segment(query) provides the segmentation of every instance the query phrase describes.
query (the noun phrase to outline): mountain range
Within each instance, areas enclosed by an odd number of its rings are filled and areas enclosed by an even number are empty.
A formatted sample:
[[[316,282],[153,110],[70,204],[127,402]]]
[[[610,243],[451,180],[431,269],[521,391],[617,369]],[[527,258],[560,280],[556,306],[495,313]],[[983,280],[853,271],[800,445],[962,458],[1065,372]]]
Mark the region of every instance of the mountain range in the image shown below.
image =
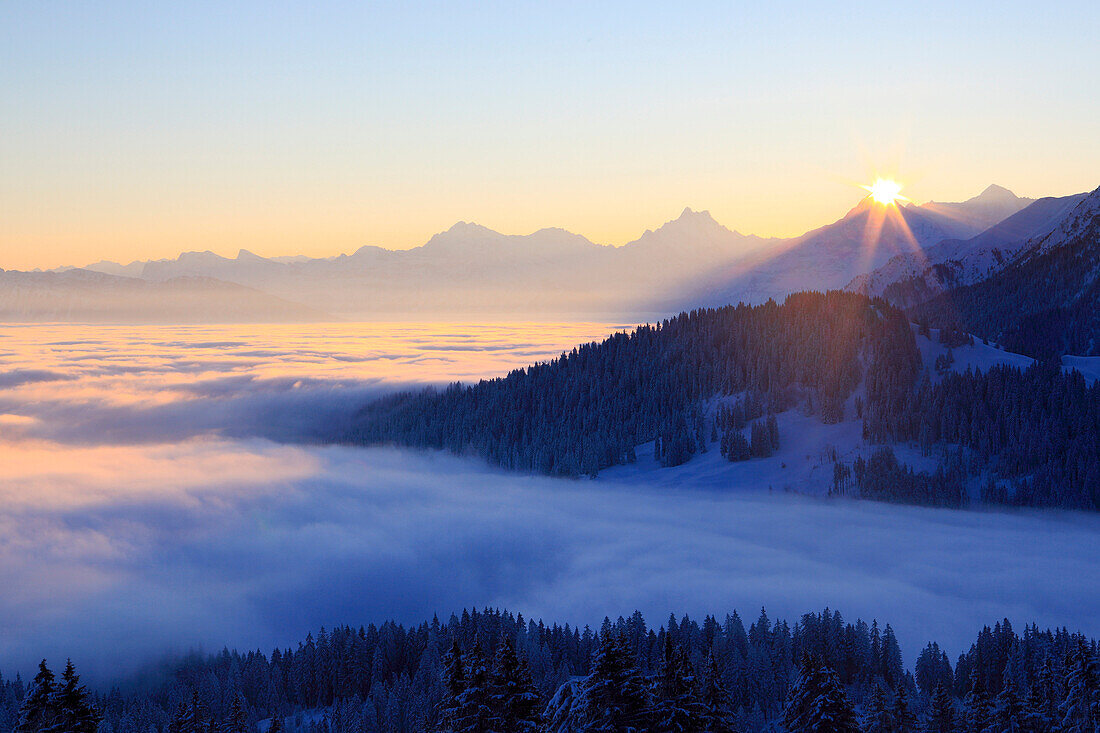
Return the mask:
[[[165,281],[153,282],[83,269],[74,269],[61,272],[29,272],[0,270],[0,322],[212,323],[227,322],[303,322],[326,319],[323,313],[238,284],[201,276],[175,277]]]
[[[893,257],[914,255],[943,240],[974,236],[1030,204],[1033,200],[1018,197],[1006,189],[992,185],[977,196],[960,203],[931,203],[920,205],[884,206],[868,196],[838,221],[739,261],[728,271],[716,274],[694,294],[702,304],[716,306],[732,302],[757,303],[807,289],[822,290],[843,287],[859,275],[883,265]]]
[[[970,284],[990,275],[1006,265],[1024,249],[1028,241],[1051,232],[1088,195],[1084,193],[1065,197],[1050,197],[1037,200],[974,237],[967,239],[947,239],[918,251],[896,255],[882,266],[869,273],[856,276],[845,289],[872,295],[881,295],[900,305],[915,305],[953,287]]]
[[[237,283],[346,318],[408,313],[585,314],[661,312],[676,302],[678,290],[708,271],[780,241],[739,234],[720,225],[707,213],[687,209],[676,219],[622,247],[602,246],[560,228],[545,228],[528,235],[505,235],[473,223],[459,222],[421,246],[407,250],[389,250],[368,245],[351,254],[328,258],[264,258],[242,249],[234,259],[207,252],[186,252],[175,259],[129,263],[98,262],[85,269],[152,282],[198,276]]]
[[[1034,356],[1054,356],[1068,354],[1083,356],[1100,355],[1100,192],[1099,188],[1077,203],[1049,232],[1028,240],[1015,257],[985,279],[944,292],[911,311],[914,316],[938,324],[951,325],[996,341],[1010,350]]]
[[[1027,242],[1056,230],[1086,195],[1028,200],[994,184],[967,201],[884,206],[868,196],[837,221],[792,239],[761,238],[725,228],[707,212],[685,208],[679,217],[623,246],[604,246],[560,228],[545,228],[528,235],[506,235],[473,223],[460,222],[418,247],[398,251],[368,245],[350,254],[321,258],[299,256],[266,258],[243,249],[232,259],[210,252],[184,252],[178,258],[120,263],[101,261],[82,268],[61,268],[52,280],[43,273],[5,273],[0,292],[0,316],[8,320],[38,320],[55,317],[73,320],[127,319],[151,313],[156,320],[294,320],[391,317],[398,315],[647,319],[695,307],[781,299],[791,292],[842,288],[886,297],[904,308],[921,303],[952,287],[973,283],[1003,268],[1027,248]],[[207,291],[218,291],[221,307],[192,309],[184,303],[200,282]],[[122,293],[164,301],[161,308],[123,306]]]

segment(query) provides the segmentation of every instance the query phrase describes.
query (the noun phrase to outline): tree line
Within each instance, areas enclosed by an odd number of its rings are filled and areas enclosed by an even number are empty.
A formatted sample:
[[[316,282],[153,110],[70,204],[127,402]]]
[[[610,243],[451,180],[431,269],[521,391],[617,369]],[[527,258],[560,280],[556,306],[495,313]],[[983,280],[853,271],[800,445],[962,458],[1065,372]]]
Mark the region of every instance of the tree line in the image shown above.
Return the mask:
[[[843,420],[845,402],[863,379],[865,361],[875,370],[914,371],[919,359],[914,337],[902,312],[878,299],[836,291],[790,295],[784,303],[696,310],[595,343],[582,345],[554,360],[519,369],[502,378],[394,396],[373,402],[361,411],[348,441],[361,444],[391,443],[477,455],[506,468],[563,476],[595,475],[599,470],[634,460],[637,446],[654,441],[658,459],[665,465],[677,465],[708,449],[708,429],[699,406],[713,397],[753,392],[774,413],[806,399],[825,423]]]
[[[927,455],[938,455],[940,466],[935,475],[903,477],[888,457],[879,457],[875,469],[885,480],[872,477],[872,493],[890,493],[925,503],[952,505],[965,502],[964,485],[975,480],[981,484],[981,498],[990,503],[1075,509],[1100,510],[1100,382],[1088,383],[1077,371],[1065,372],[1057,363],[1038,362],[1025,369],[1000,364],[985,371],[950,372],[934,383],[927,376],[901,400],[891,403],[878,403],[864,413],[864,436],[875,442],[913,442]],[[924,485],[906,494],[906,486]]]
[[[881,500],[953,507],[965,506],[973,493],[987,503],[1100,510],[1100,386],[1051,362],[1039,362],[1026,369],[1001,365],[983,371],[953,372],[947,362],[935,374],[923,368],[913,329],[902,312],[883,302],[847,292],[793,294],[783,303],[700,310],[577,348],[557,359],[474,385],[396,395],[365,407],[350,438],[355,443],[389,442],[477,455],[508,468],[566,476],[593,475],[604,468],[637,460],[636,448],[652,440],[654,456],[662,466],[677,466],[714,447],[731,462],[769,456],[781,445],[775,414],[796,406],[828,422],[861,417],[865,440],[884,447],[852,464],[835,467],[833,491]],[[913,444],[938,461],[937,469],[917,472],[898,461],[890,445]],[[938,337],[949,348],[972,343],[972,337],[954,328],[944,328]]]
[[[44,663],[29,686],[18,678],[0,683],[0,722],[20,733],[73,731],[77,733],[295,733],[488,733],[492,731],[817,731],[1062,732],[1095,731],[1100,722],[1100,645],[1079,634],[1028,626],[1018,634],[1007,620],[981,630],[971,647],[953,662],[935,642],[926,645],[909,671],[891,625],[845,620],[838,611],[807,613],[793,623],[771,619],[764,610],[747,625],[737,613],[695,619],[671,616],[660,628],[648,627],[640,612],[590,629],[525,620],[521,615],[485,608],[409,627],[395,623],[321,630],[293,648],[186,656],[99,695],[85,692],[70,664],[58,684]]]

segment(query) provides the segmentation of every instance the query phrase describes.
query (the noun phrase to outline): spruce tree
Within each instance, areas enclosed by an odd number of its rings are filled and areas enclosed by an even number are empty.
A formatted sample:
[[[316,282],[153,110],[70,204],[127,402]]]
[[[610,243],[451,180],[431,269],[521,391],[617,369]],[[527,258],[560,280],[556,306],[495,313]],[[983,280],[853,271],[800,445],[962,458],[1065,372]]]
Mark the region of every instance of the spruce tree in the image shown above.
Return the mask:
[[[54,703],[55,687],[55,677],[43,658],[39,665],[39,670],[23,700],[19,713],[19,719],[15,729],[15,733],[36,733],[40,731],[51,729],[57,722],[57,711]]]
[[[993,716],[997,732],[1002,733],[1017,733],[1025,728],[1026,720],[1026,713],[1024,705],[1016,691],[1014,682],[1006,680],[1001,691],[995,699]]]
[[[248,733],[249,729],[243,699],[239,693],[233,697],[223,729],[225,733]]]
[[[490,705],[489,672],[480,644],[475,641],[474,647],[464,660],[467,671],[465,688],[458,696],[456,702],[456,711],[452,719],[452,730],[456,733],[488,733],[492,730],[491,723],[493,712]]]
[[[624,636],[612,633],[601,637],[601,641],[592,663],[592,673],[589,677],[584,691],[585,699],[583,730],[595,733],[632,733],[650,730],[649,725],[650,706],[646,683]]]
[[[62,676],[62,683],[56,695],[56,705],[61,724],[65,733],[95,733],[102,717],[89,701],[89,693],[81,684],[72,662],[68,660]]]
[[[182,733],[208,733],[209,723],[206,717],[205,710],[199,698],[197,690],[193,689],[191,701],[189,705],[185,708],[181,724]]]
[[[1045,713],[1046,705],[1041,684],[1037,681],[1032,683],[1023,708],[1024,729],[1030,733],[1047,733],[1051,727],[1051,718]]]
[[[927,733],[955,733],[955,714],[954,703],[949,693],[942,683],[934,689],[923,729]]]
[[[888,686],[892,690],[903,684],[905,674],[901,650],[893,630],[890,624],[886,624],[883,633],[881,655],[881,673]]]
[[[770,448],[770,452],[775,453],[780,447],[780,436],[776,416],[773,414],[769,414],[765,424],[767,438]]]
[[[752,448],[749,442],[742,433],[740,429],[732,428],[724,433],[722,437],[721,454],[732,462],[737,462],[749,460],[752,456]]]
[[[847,699],[839,678],[835,671],[816,658],[806,656],[803,660],[798,678],[788,695],[788,700],[784,713],[784,723],[789,733],[859,733],[853,709]]]
[[[912,711],[909,701],[909,697],[904,684],[898,686],[895,695],[892,707],[893,721],[895,726],[895,730],[899,733],[914,733],[917,729],[917,724],[916,717]]]
[[[1066,680],[1066,693],[1059,710],[1061,718],[1060,729],[1066,733],[1094,733],[1100,729],[1100,675],[1098,675],[1097,663],[1084,640],[1080,640],[1075,647],[1069,661]]]
[[[467,685],[466,675],[461,650],[456,639],[451,648],[444,657],[443,662],[446,677],[445,682],[444,695],[441,701],[438,716],[438,730],[442,732],[453,731],[455,719],[459,711],[459,698],[465,690]]]
[[[177,704],[177,706],[168,724],[167,729],[168,733],[184,733],[184,728],[186,716],[186,707],[182,701]]]
[[[729,693],[723,685],[721,675],[716,658],[712,649],[708,656],[700,687],[700,700],[703,709],[701,730],[705,733],[733,733],[734,729],[733,717],[732,713],[734,705]]]
[[[869,700],[862,728],[864,733],[894,733],[895,727],[892,711],[889,706],[884,689],[881,685],[875,684]]]
[[[981,678],[975,669],[971,689],[964,701],[964,719],[967,733],[985,733],[992,723],[992,705]]]
[[[505,638],[498,648],[493,672],[490,681],[490,698],[492,710],[492,728],[496,731],[508,731],[518,733],[532,733],[538,730],[541,721],[539,696],[533,685],[526,662],[517,655],[514,643],[510,638]]]
[[[654,730],[663,733],[683,733],[700,730],[702,725],[702,708],[694,690],[694,677],[690,662],[681,647],[673,645],[671,632],[665,634],[665,641],[661,665],[653,686],[654,700]]]

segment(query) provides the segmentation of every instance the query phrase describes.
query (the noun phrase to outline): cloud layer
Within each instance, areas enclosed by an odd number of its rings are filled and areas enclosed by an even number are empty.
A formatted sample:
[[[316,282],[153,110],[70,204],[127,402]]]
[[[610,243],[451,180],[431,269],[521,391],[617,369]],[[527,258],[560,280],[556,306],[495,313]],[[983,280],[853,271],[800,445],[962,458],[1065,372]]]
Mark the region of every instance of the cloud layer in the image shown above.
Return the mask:
[[[413,348],[401,359],[406,371],[372,372],[322,338],[281,351],[264,339],[217,332],[126,343],[98,328],[98,339],[51,337],[58,345],[0,340],[0,349],[11,346],[5,375],[18,371],[0,391],[0,588],[0,670],[26,672],[40,656],[69,657],[103,681],[169,651],[288,645],[319,626],[395,619],[414,622],[475,605],[501,605],[551,620],[590,624],[638,609],[658,624],[672,611],[697,615],[733,610],[753,618],[761,606],[788,618],[827,606],[894,624],[909,660],[931,638],[957,654],[982,625],[1009,616],[1017,624],[1064,625],[1100,636],[1100,570],[1093,556],[1100,518],[1087,515],[959,512],[815,499],[778,493],[717,491],[709,484],[632,474],[629,480],[566,481],[508,474],[471,461],[436,454],[309,445],[310,430],[345,413],[366,396],[402,378],[415,381],[422,352]],[[448,353],[455,371],[486,369],[476,348],[466,360]]]
[[[503,605],[550,619],[591,624],[638,608],[658,622],[671,611],[696,615],[737,609],[753,617],[761,604],[785,617],[826,606],[894,623],[909,655],[932,638],[958,653],[981,625],[1006,617],[1100,633],[1100,572],[1091,555],[1100,520],[1082,515],[985,514],[830,501],[779,494],[723,494],[686,487],[671,496],[665,488],[512,476],[463,459],[393,450],[278,446],[266,441],[197,440],[175,445],[66,449],[65,459],[82,463],[82,471],[46,470],[32,451],[22,464],[6,467],[0,572],[3,661],[24,667],[40,654],[71,655],[102,672],[171,648],[286,645],[318,626],[395,618],[411,622],[475,605]]]

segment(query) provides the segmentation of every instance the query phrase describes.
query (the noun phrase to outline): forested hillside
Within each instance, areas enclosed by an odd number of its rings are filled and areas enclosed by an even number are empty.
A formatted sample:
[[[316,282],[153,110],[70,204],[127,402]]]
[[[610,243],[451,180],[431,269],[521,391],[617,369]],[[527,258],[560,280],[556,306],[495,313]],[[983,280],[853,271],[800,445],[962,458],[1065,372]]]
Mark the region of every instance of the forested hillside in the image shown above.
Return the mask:
[[[1078,372],[1067,373],[1055,365],[1038,363],[1025,370],[1000,365],[983,372],[949,373],[936,385],[926,378],[904,401],[889,411],[867,410],[864,422],[865,434],[879,441],[916,441],[925,453],[945,455],[937,474],[940,486],[953,488],[963,503],[962,486],[970,477],[980,479],[982,500],[990,503],[1100,510],[1100,381],[1089,385]],[[901,470],[892,470],[875,456],[861,474],[865,486],[885,495],[899,490]],[[870,475],[874,469],[882,469],[878,475]],[[943,445],[961,449],[953,452]]]
[[[101,733],[246,733],[279,729],[331,733],[377,733],[636,730],[643,731],[784,731],[843,730],[871,733],[922,731],[1093,731],[1100,720],[1099,644],[1063,629],[1042,631],[1031,625],[1018,634],[1007,620],[981,630],[971,648],[952,662],[935,642],[925,646],[911,671],[889,624],[845,621],[839,612],[807,613],[793,623],[771,619],[763,610],[747,625],[737,613],[700,620],[670,617],[662,628],[650,628],[640,614],[603,623],[599,630],[528,621],[521,615],[485,609],[409,627],[394,623],[322,630],[291,649],[194,655],[142,674],[137,680],[92,699],[70,667],[59,682],[44,664],[30,685],[17,678],[0,685],[0,727],[25,733],[49,730],[93,731],[99,717]],[[825,720],[843,721],[839,727],[821,727]]]
[[[1041,363],[1026,370],[1000,365],[983,372],[954,372],[948,360],[935,371],[922,367],[913,331],[902,312],[881,301],[847,293],[798,293],[783,303],[696,311],[578,348],[551,362],[518,370],[504,378],[386,398],[363,409],[351,441],[359,443],[394,443],[477,455],[508,468],[567,476],[587,474],[635,460],[637,446],[652,442],[662,466],[677,466],[703,451],[716,450],[733,462],[769,456],[783,441],[772,415],[793,407],[816,414],[825,423],[862,418],[864,439],[883,448],[852,462],[836,464],[832,492],[888,501],[959,507],[978,497],[987,503],[1100,510],[1100,386]],[[938,465],[934,471],[915,471],[896,460],[891,445],[916,445]],[[949,350],[972,339],[962,332],[943,328],[938,337]],[[727,398],[708,412],[706,401],[723,396]]]
[[[848,293],[795,293],[784,304],[744,305],[694,311],[596,343],[583,345],[555,360],[470,386],[455,384],[444,391],[403,394],[365,407],[351,439],[361,443],[387,442],[476,454],[504,467],[557,475],[593,474],[606,467],[631,461],[637,445],[658,439],[664,465],[681,464],[706,446],[713,432],[700,415],[700,402],[714,396],[750,392],[759,397],[768,412],[779,412],[801,401],[811,405],[826,423],[844,418],[844,403],[869,371],[869,395],[883,400],[912,383],[920,359],[905,315],[883,302]]]
[[[1007,349],[1037,357],[1067,354],[1082,355],[1100,355],[1100,192],[1100,188],[1078,205],[1059,229],[1042,239],[1004,270],[981,282],[949,291],[913,309],[913,317],[928,320],[934,325],[953,325],[1003,344]]]

